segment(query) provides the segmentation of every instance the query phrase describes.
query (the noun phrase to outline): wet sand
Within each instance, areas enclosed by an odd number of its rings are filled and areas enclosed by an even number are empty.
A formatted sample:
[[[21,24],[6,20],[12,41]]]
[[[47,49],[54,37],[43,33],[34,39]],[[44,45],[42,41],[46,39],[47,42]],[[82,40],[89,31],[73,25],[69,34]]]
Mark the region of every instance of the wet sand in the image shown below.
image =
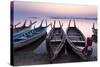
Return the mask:
[[[15,66],[24,65],[33,65],[46,64],[50,64],[47,54],[46,45],[45,39],[35,50],[29,49],[31,50],[27,49],[29,50],[20,50],[15,52],[14,55],[14,64]],[[83,60],[79,57],[76,55],[72,53],[66,53],[68,54],[63,54],[52,63],[63,63],[78,62],[83,62]],[[94,43],[93,44],[93,50],[94,48],[93,53],[91,57],[91,60],[89,61],[96,61],[97,60],[96,56],[97,58],[97,52],[96,54],[97,50],[96,45],[98,44]]]

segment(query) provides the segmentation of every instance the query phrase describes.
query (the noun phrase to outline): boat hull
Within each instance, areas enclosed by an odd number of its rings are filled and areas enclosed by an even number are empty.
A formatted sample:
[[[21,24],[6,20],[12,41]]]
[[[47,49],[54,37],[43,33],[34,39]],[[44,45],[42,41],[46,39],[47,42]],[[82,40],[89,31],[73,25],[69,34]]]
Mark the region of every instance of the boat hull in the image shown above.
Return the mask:
[[[88,60],[89,58],[90,57],[86,55],[82,52],[83,50],[83,49],[77,48],[75,45],[70,39],[68,34],[69,30],[71,27],[69,27],[66,31],[67,35],[66,36],[66,40],[67,44],[70,48],[71,52],[72,51],[82,59],[84,60]],[[78,28],[74,27],[73,28],[73,29],[76,28],[76,32],[77,30],[81,35],[82,36],[84,41],[85,41],[85,37],[84,36],[80,30]],[[84,47],[85,49],[85,42],[84,43]],[[82,44],[82,46],[83,46],[83,45]]]
[[[50,63],[53,63],[54,60],[59,56],[60,56],[61,54],[64,53],[64,51],[65,49],[64,49],[65,41],[66,41],[65,35],[63,29],[61,29],[63,33],[62,34],[63,35],[61,41],[59,41],[59,39],[58,40],[55,40],[54,41],[52,40],[53,37],[51,37],[52,35],[51,34],[52,34],[52,32],[55,32],[56,33],[54,30],[54,29],[56,29],[56,28],[53,28],[49,33],[46,39],[46,47],[47,47],[47,51],[48,51],[48,58],[49,58]],[[54,46],[54,45],[56,45]],[[53,49],[53,48],[55,48]],[[60,29],[60,28],[59,28]],[[52,41],[52,42],[51,42]],[[56,47],[55,46],[56,46]]]
[[[13,36],[15,36],[21,33],[26,31],[31,30],[28,26],[27,28],[25,28],[19,31],[15,30],[13,30]]]
[[[46,34],[47,34],[46,30],[43,30],[42,32],[34,37],[32,37],[32,38],[20,43],[14,44],[14,49],[17,49],[28,45],[39,39]]]

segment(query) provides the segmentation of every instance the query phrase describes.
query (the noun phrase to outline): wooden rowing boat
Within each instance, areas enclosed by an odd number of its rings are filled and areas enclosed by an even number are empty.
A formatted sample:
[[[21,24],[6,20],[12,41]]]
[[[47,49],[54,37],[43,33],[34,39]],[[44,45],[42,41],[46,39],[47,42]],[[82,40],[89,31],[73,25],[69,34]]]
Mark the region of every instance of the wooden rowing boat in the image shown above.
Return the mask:
[[[20,34],[20,33],[31,29],[32,25],[36,23],[38,21],[34,21],[33,24],[31,20],[30,21],[30,25],[29,26],[25,26],[26,24],[26,19],[24,23],[21,27],[15,27],[21,23],[17,23],[14,27],[13,25],[13,36]]]
[[[70,26],[71,20],[69,21],[69,25],[66,31],[66,37],[67,41],[73,52],[77,54],[79,56],[84,60],[88,60],[90,55],[87,54],[83,52],[84,49],[86,45],[86,42],[85,37],[81,31],[77,28],[75,22],[75,18],[74,20],[74,27],[72,27]]]
[[[43,20],[42,21],[39,27],[34,29],[25,31],[15,36],[13,36],[13,41],[14,49],[15,49],[29,45],[31,43],[32,43],[40,38],[46,34],[47,34],[46,29],[49,25],[48,26],[46,21],[46,26],[44,27],[42,26]]]
[[[63,24],[61,25],[60,21],[59,20],[60,27],[55,27],[56,20],[55,22],[54,20],[54,25],[50,31],[46,39],[46,43],[48,54],[49,59],[52,64],[53,60],[55,60],[59,54],[60,52],[63,48],[66,40],[64,32],[62,28]]]

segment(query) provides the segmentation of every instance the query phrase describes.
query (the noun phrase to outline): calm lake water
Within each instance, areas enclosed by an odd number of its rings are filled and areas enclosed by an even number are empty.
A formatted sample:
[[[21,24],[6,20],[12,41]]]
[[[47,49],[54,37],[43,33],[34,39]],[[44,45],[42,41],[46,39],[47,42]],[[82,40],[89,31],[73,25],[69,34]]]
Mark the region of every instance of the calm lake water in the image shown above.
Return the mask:
[[[93,34],[92,30],[93,24],[94,22],[96,29],[97,27],[97,20],[91,20],[79,19],[74,20],[76,21],[76,25],[82,32],[85,36],[86,37],[91,37],[92,33]],[[56,19],[56,23],[56,27],[59,27],[59,20],[60,20],[61,23],[63,23],[63,29],[65,32],[66,34],[66,30],[67,28],[69,23],[69,19],[60,19]],[[37,27],[40,25],[41,21],[41,19],[29,19],[28,21],[27,19],[27,23],[26,26],[28,26],[30,22],[30,20],[32,20],[34,22],[36,20],[37,20],[37,24],[36,22],[32,27],[33,30],[34,26]],[[47,19],[47,24],[53,23],[52,24],[53,27],[54,21],[55,19]],[[21,24],[17,26],[21,26],[24,22],[26,20],[21,20],[14,23],[17,24],[19,22],[21,22]],[[49,33],[49,32],[51,28],[51,27],[50,25],[47,29],[47,33]],[[71,26],[75,25],[74,24],[73,19],[71,22]],[[45,22],[45,20],[42,25],[45,26],[46,25]]]
[[[76,20],[76,25],[82,32],[85,36],[86,37],[91,37],[93,33],[92,31],[93,23],[95,24],[95,27],[97,27],[97,21],[95,20],[86,20],[76,19],[75,22]],[[63,19],[59,19],[59,20],[57,18],[56,23],[56,25],[54,26],[59,27],[59,21],[60,20],[61,23],[63,23],[63,29],[65,32],[66,34],[66,30],[67,28],[69,23],[69,19],[63,20],[65,19],[61,20]],[[47,19],[47,24],[48,24],[52,23],[52,27],[54,23],[54,20]],[[40,25],[41,21],[40,19],[37,24],[36,22],[35,26],[34,24],[33,27],[34,29],[34,26],[37,27]],[[49,32],[51,28],[51,27],[50,25],[47,29],[47,33],[49,33]],[[73,19],[71,22],[71,26],[75,25],[74,24]],[[44,20],[43,25],[44,27],[46,25]]]

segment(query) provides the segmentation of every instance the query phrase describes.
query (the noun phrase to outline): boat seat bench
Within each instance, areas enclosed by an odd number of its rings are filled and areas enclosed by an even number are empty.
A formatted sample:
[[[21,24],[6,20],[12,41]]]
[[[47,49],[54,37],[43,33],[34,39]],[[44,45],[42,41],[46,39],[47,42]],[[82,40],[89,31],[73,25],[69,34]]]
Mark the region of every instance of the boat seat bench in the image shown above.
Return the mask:
[[[50,42],[61,42],[61,39],[57,40],[50,40]]]
[[[71,42],[75,43],[79,42],[77,43],[85,43],[85,41],[79,41],[71,40]]]
[[[75,46],[78,48],[83,50],[85,47],[79,46]]]

